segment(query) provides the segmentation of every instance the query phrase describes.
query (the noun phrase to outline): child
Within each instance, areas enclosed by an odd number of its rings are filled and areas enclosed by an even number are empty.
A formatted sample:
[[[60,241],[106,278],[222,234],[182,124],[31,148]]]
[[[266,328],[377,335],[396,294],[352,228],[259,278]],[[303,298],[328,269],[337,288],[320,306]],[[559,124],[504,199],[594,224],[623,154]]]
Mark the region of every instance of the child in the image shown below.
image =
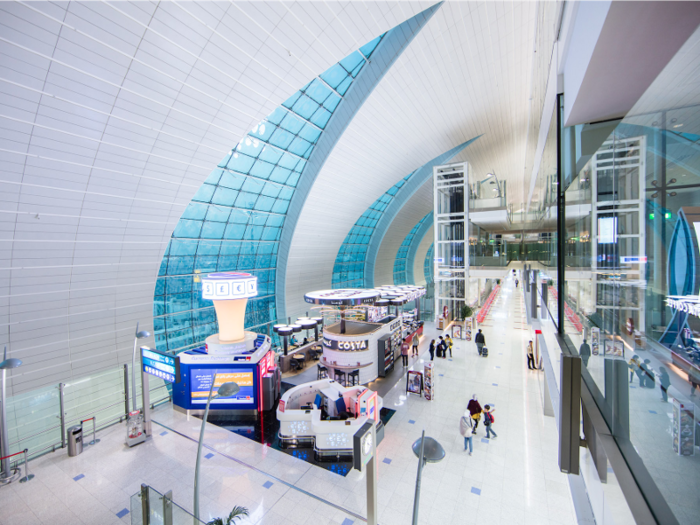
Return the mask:
[[[492,409],[489,405],[485,405],[484,410],[484,424],[486,428],[486,438],[490,440],[490,434],[493,434],[493,438],[497,437],[496,433],[493,431],[492,426],[494,422],[494,417],[492,413],[496,409]]]

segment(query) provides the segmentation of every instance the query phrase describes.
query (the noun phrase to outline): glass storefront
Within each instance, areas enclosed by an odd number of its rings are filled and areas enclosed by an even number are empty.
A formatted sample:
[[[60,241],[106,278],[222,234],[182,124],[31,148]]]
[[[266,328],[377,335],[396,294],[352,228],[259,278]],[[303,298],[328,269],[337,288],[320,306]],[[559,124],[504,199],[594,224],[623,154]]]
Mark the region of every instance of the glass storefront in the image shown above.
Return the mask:
[[[565,192],[565,332],[582,357],[584,381],[600,395],[602,412],[636,478],[650,476],[680,524],[697,523],[700,515],[700,431],[696,403],[700,372],[700,265],[700,89],[700,56],[694,50],[700,42],[700,30],[686,43],[624,119],[561,129],[561,166]],[[623,396],[628,400],[621,409],[617,401]]]

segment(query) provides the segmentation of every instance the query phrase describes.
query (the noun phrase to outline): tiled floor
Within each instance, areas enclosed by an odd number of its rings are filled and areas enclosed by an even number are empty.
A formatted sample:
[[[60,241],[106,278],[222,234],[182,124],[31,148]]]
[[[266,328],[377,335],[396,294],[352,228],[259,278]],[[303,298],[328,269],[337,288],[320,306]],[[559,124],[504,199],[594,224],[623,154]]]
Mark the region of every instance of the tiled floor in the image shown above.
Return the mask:
[[[473,342],[455,341],[453,359],[436,359],[436,399],[430,402],[416,396],[405,397],[403,376],[384,398],[384,405],[397,411],[379,448],[379,522],[383,525],[410,524],[417,462],[410,448],[423,429],[442,444],[447,454],[442,463],[425,467],[422,482],[420,524],[571,524],[576,522],[566,477],[557,468],[557,435],[554,419],[543,416],[537,374],[527,370],[523,345],[528,332],[514,328],[522,322],[522,310],[509,280],[489,316],[484,330],[491,353],[488,358],[479,358]],[[173,489],[174,501],[191,510],[193,474],[200,420],[187,418],[166,406],[154,412],[153,439],[130,450],[123,445],[124,426],[116,426],[100,434],[101,442],[74,459],[61,450],[29,463],[37,477],[29,483],[0,488],[0,524],[130,523],[129,498],[145,482],[161,492]],[[250,508],[248,523],[273,524],[356,524],[365,513],[365,476],[353,470],[344,478],[212,425],[207,425],[201,484],[201,508],[204,519],[227,513],[236,504]],[[479,428],[472,457],[464,453],[458,422],[469,398],[476,392],[482,404],[495,404],[497,440],[486,440],[482,424]],[[426,357],[429,338],[438,334],[429,326],[420,350]]]

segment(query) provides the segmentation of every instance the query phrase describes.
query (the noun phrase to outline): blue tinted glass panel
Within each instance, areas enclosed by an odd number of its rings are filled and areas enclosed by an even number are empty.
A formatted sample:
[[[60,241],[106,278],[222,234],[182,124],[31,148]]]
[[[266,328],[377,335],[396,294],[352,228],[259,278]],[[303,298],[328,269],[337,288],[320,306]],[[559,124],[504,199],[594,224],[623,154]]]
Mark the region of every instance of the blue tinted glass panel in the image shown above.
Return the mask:
[[[153,307],[156,347],[161,350],[179,351],[201,345],[207,337],[218,331],[213,303],[202,299],[199,274],[216,271],[249,271],[258,277],[258,297],[249,300],[245,315],[245,328],[272,336],[270,326],[277,321],[275,302],[275,271],[282,229],[291,199],[312,152],[330,118],[342,99],[317,77],[295,93],[258,124],[229,151],[200,188],[177,224],[160,266]],[[359,64],[356,53],[322,74],[321,78],[334,88],[340,86],[345,93],[353,78],[350,74]],[[356,278],[362,263],[355,263],[352,274]],[[374,41],[367,44],[367,49],[377,47]]]

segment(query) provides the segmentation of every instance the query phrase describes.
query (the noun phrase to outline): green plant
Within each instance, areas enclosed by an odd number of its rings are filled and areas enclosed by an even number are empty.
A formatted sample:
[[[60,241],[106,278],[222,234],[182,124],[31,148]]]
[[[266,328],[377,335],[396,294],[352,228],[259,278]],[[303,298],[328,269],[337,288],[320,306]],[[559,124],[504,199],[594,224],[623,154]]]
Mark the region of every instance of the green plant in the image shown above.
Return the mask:
[[[474,313],[474,311],[472,307],[466,304],[463,304],[461,308],[461,318],[463,319],[467,319],[471,317]]]
[[[248,516],[249,512],[247,508],[240,506],[235,506],[225,520],[221,518],[216,518],[208,522],[207,525],[231,525],[237,520],[244,516]]]

